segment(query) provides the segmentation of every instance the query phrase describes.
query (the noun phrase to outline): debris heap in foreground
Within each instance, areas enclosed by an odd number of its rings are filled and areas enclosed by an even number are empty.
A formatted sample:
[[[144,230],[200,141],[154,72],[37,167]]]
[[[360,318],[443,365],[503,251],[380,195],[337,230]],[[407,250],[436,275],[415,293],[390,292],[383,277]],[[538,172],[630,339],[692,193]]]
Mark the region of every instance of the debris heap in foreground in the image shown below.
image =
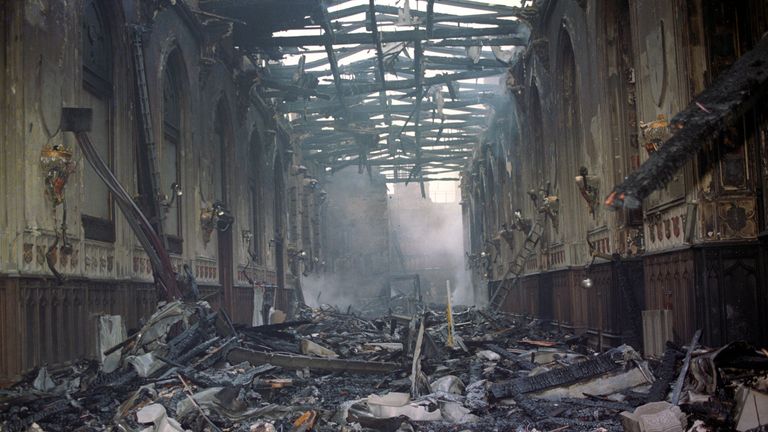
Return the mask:
[[[695,340],[686,349],[670,344],[662,359],[645,359],[629,345],[598,353],[589,348],[586,337],[576,337],[536,322],[474,308],[454,311],[451,339],[443,311],[423,310],[415,316],[391,315],[372,320],[326,307],[303,311],[298,321],[255,327],[237,327],[206,303],[171,302],[161,307],[146,323],[141,330],[106,351],[103,361],[85,360],[55,369],[41,367],[0,395],[0,431],[91,431],[110,430],[155,432],[194,431],[362,431],[565,430],[586,431],[623,430],[633,431],[748,430],[768,422],[766,390],[767,353],[738,342],[715,350],[699,347]]]

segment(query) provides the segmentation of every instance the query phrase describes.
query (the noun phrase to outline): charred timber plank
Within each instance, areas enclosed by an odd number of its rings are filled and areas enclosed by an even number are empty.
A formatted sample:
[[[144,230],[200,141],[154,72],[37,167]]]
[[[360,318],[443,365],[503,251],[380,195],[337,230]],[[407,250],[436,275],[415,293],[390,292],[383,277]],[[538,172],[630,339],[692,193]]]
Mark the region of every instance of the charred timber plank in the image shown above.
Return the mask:
[[[616,186],[606,200],[606,205],[614,207],[638,207],[642,201],[653,192],[664,187],[687,162],[695,157],[712,136],[725,128],[727,123],[737,118],[757,102],[768,92],[768,36],[764,36],[752,50],[741,57],[711,85],[694,99],[687,107],[672,119],[671,126],[676,132],[636,170],[629,175],[624,181]]]
[[[469,69],[494,68],[508,68],[508,65],[503,64],[493,57],[479,58],[477,64],[466,57],[464,52],[458,51],[454,51],[445,53],[459,57],[424,56],[426,69],[444,69],[452,66],[456,69],[460,68]],[[373,71],[377,66],[377,59],[363,59],[339,67],[341,72],[358,73],[369,71]],[[294,68],[282,67],[271,67],[270,72],[271,76],[289,80],[294,72]],[[397,74],[408,75],[413,73],[413,67],[412,63],[405,60],[400,60],[394,70]],[[467,43],[461,43],[461,46],[484,45],[490,45],[482,40],[462,40]],[[321,60],[319,64],[326,64],[326,60]],[[306,51],[301,54],[306,54],[310,52]],[[428,50],[432,50],[429,45]]]
[[[671,402],[674,406],[678,404],[687,373],[690,365],[692,354],[700,339],[702,330],[698,329],[695,333],[687,349],[685,358],[681,370],[674,387],[672,395]]]
[[[437,42],[433,42],[429,44],[432,47],[457,47],[480,46],[498,46],[519,45],[519,37],[501,37],[499,38],[469,39],[464,39],[460,38],[454,39],[445,39]]]
[[[502,383],[496,383],[491,386],[491,392],[495,398],[501,399],[521,394],[542,391],[551,388],[569,385],[608,373],[618,369],[620,365],[613,361],[609,355],[605,354],[567,367],[551,370],[538,375],[521,378]]]
[[[377,80],[380,85],[379,96],[382,111],[383,109],[385,121],[388,126],[392,126],[392,120],[387,100],[384,61],[384,55],[375,15],[375,0],[369,0],[370,26],[372,35],[376,50],[376,62]]]
[[[434,178],[430,177],[422,177],[422,182],[432,182],[449,181],[447,182],[461,181],[461,178],[457,177]],[[402,178],[387,177],[385,181],[388,183],[407,183],[412,182],[412,179]],[[455,170],[458,172],[459,170]]]
[[[411,42],[435,39],[464,38],[479,36],[507,35],[510,40],[509,45],[525,45],[528,41],[527,35],[520,31],[524,24],[519,23],[501,27],[475,28],[434,29],[431,38],[425,30],[410,30],[386,32],[380,33],[382,43],[401,42]],[[261,38],[254,39],[251,45],[259,47],[273,47],[282,46],[287,47],[310,46],[324,46],[327,40],[327,36],[292,36]],[[340,45],[355,44],[371,44],[371,32],[363,32],[339,35],[332,42]]]
[[[368,159],[367,164],[371,166],[377,166],[390,167],[405,164],[412,164],[416,163],[415,159]],[[466,162],[468,156],[452,156],[448,157],[434,157],[428,158],[422,157],[421,162],[423,164],[430,164],[435,163],[444,164],[447,162],[452,162],[461,163]],[[348,161],[344,161],[338,165],[334,165],[334,169],[348,162],[353,162],[353,160]]]
[[[668,348],[665,352],[661,361],[661,366],[656,374],[657,378],[652,385],[646,398],[646,403],[662,401],[666,399],[670,385],[674,377],[676,370],[677,359],[683,355],[680,352],[674,349]]]
[[[427,5],[426,27],[427,37],[431,38],[434,28],[434,0],[428,0]]]
[[[429,86],[439,84],[444,84],[453,81],[489,77],[499,75],[499,70],[491,69],[493,70],[484,70],[466,71],[453,74],[449,74],[441,75],[424,79],[422,85]],[[346,94],[369,94],[377,91],[377,84],[366,83],[347,87]],[[386,90],[399,90],[412,89],[416,84],[414,79],[407,79],[409,80],[391,81],[386,82]]]
[[[268,363],[275,366],[297,370],[306,368],[317,370],[322,370],[338,372],[365,373],[374,374],[391,372],[400,368],[399,364],[386,362],[371,362],[355,360],[320,358],[255,351],[239,348],[235,348],[228,354],[228,360],[233,364],[246,361],[255,366]]]
[[[335,36],[329,19],[328,19],[326,6],[321,0],[320,5],[322,25],[325,35],[323,44],[325,48],[332,73],[339,105],[342,111],[342,115],[346,117],[347,111],[347,107],[344,100],[344,94],[337,60],[333,45],[335,41]]]
[[[498,345],[489,343],[485,345],[487,349],[496,353],[500,355],[501,357],[514,363],[522,369],[529,370],[536,369],[537,365],[530,361],[521,359],[518,355],[513,354]]]
[[[413,168],[409,177],[417,173],[419,176],[419,181],[422,198],[426,198],[426,191],[420,170],[421,170],[421,129],[420,125],[421,121],[421,106],[424,95],[423,81],[424,79],[423,58],[423,46],[421,40],[414,41],[414,59],[416,87],[416,101],[414,109],[415,142],[416,150],[416,163]]]
[[[512,6],[506,6],[496,3],[484,3],[475,1],[457,0],[440,0],[441,4],[480,10],[497,13],[517,15],[523,10],[521,8]]]
[[[280,104],[276,107],[279,113],[283,113],[298,112],[306,114],[331,112],[338,109],[338,104],[324,101],[318,101],[313,103],[295,102],[288,102]],[[378,114],[409,113],[413,110],[413,105],[409,104],[402,104],[389,107],[385,106],[383,110],[381,106],[368,103],[352,105],[348,108],[356,113]],[[483,108],[468,108],[474,105],[486,103],[489,97],[469,100],[450,101],[444,102],[444,108],[466,111],[471,111],[484,112]],[[429,110],[437,108],[436,104],[429,102],[423,103],[421,108]],[[445,128],[450,128],[448,123]]]
[[[503,11],[493,10],[494,14],[480,14],[464,15],[442,14],[434,14],[432,19],[434,23],[440,22],[463,23],[509,25],[510,21],[499,19],[502,17],[513,17],[519,15],[515,11],[508,9]],[[364,5],[358,5],[329,13],[329,18],[333,20],[347,17],[361,13],[366,12],[368,8]],[[396,18],[400,9],[394,6],[380,5],[375,5],[375,12],[382,15],[386,18]],[[416,17],[429,21],[429,6],[428,11],[424,12],[417,10],[411,10],[411,14]]]

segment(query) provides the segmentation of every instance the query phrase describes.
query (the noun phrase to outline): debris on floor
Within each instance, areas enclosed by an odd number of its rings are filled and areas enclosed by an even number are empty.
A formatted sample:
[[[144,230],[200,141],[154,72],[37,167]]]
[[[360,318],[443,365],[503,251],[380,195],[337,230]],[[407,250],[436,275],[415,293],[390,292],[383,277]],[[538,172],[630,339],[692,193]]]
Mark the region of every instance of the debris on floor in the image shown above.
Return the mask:
[[[669,344],[662,359],[644,359],[635,348],[624,345],[598,353],[582,339],[545,324],[489,310],[454,307],[452,330],[443,307],[423,307],[412,316],[392,313],[373,318],[328,307],[301,310],[296,320],[255,327],[233,326],[226,315],[204,303],[171,302],[162,306],[139,331],[127,337],[119,316],[100,319],[102,353],[94,360],[85,360],[63,366],[37,368],[9,389],[0,391],[0,431],[69,431],[114,430],[144,432],[210,431],[464,431],[681,431],[750,430],[768,424],[768,353],[738,342],[714,350],[698,345],[696,337],[686,349]]]

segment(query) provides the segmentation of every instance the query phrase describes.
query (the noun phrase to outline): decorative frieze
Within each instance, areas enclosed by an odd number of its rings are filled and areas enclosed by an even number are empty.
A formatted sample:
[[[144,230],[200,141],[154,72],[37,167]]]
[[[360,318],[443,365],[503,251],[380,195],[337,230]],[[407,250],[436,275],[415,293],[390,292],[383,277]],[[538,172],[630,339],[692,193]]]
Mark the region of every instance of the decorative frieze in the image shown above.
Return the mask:
[[[207,284],[218,284],[219,282],[218,265],[216,260],[200,257],[199,257],[194,261],[193,270],[198,283]]]
[[[548,253],[548,265],[550,268],[563,267],[566,263],[566,258],[565,245],[563,244],[556,245],[550,246]]]
[[[71,251],[68,247],[62,254],[61,242],[52,248],[56,241],[56,237],[52,232],[30,231],[24,232],[20,254],[19,267],[22,274],[39,275],[51,275],[46,256],[50,249],[51,262],[55,267],[57,271],[63,275],[77,275],[81,273],[80,267],[81,245],[72,238],[68,238],[68,246],[71,246]]]
[[[611,249],[609,232],[607,227],[602,227],[588,233],[587,238],[588,238],[588,242],[591,246],[590,252],[599,254],[604,255],[609,255],[613,252]]]
[[[646,215],[644,226],[645,232],[644,239],[646,243],[646,251],[651,252],[665,250],[686,244],[687,223],[694,223],[694,221],[689,221],[689,206],[679,206],[674,208],[655,212]]]
[[[152,271],[152,267],[149,259],[142,249],[134,249],[132,260],[132,279],[137,280],[145,281],[149,282],[153,280]]]
[[[84,243],[83,270],[83,275],[91,278],[100,279],[115,278],[115,263],[114,246],[111,244],[104,244],[87,241]]]

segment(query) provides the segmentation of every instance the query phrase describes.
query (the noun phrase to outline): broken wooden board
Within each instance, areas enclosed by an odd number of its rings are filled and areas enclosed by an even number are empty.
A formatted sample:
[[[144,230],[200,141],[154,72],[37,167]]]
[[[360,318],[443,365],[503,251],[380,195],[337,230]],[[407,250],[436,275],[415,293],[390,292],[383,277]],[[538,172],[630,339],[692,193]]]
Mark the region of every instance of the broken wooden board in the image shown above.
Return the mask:
[[[228,360],[232,363],[237,363],[246,361],[254,365],[266,364],[267,363],[288,369],[300,370],[307,368],[311,370],[321,370],[337,372],[364,373],[376,374],[379,373],[387,373],[400,368],[400,364],[387,362],[371,362],[356,360],[351,360],[327,358],[318,358],[306,356],[292,355],[248,350],[243,348],[233,348],[228,355]]]

